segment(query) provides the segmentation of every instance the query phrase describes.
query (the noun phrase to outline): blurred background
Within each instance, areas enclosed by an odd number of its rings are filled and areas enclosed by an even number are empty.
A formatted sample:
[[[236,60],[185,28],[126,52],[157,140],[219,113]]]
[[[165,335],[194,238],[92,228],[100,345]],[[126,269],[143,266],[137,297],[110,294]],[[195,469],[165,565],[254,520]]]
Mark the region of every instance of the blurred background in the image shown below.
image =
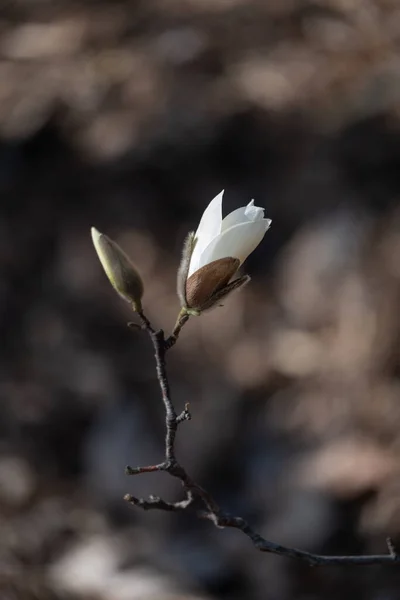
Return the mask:
[[[149,339],[125,327],[132,315],[107,282],[90,241],[92,224],[118,241],[138,265],[146,285],[144,308],[155,326],[171,330],[179,309],[174,283],[184,236],[195,227],[206,205],[224,187],[226,213],[254,198],[274,224],[245,267],[253,282],[213,312],[190,320],[169,357],[169,372],[177,411],[189,400],[194,420],[181,426],[177,446],[179,457],[196,480],[210,490],[224,509],[247,518],[260,533],[276,542],[319,553],[385,553],[385,536],[400,540],[400,199],[400,7],[397,0],[79,0],[2,0],[0,14],[0,596],[2,600],[242,600],[400,599],[400,570],[388,567],[314,569],[289,559],[258,553],[239,531],[217,529],[191,515],[136,511],[122,501],[124,494],[158,494],[170,501],[182,498],[179,483],[163,474],[126,478],[124,466],[157,463],[163,452],[163,416]]]

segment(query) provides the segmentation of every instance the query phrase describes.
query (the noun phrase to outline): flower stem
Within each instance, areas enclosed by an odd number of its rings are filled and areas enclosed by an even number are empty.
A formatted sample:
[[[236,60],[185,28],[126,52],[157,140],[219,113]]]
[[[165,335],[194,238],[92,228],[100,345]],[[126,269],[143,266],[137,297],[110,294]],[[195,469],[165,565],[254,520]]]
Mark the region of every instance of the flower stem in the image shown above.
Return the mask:
[[[185,308],[182,308],[179,314],[175,325],[171,335],[165,340],[165,349],[167,350],[171,348],[175,344],[179,337],[180,332],[185,324],[189,319],[190,315]]]

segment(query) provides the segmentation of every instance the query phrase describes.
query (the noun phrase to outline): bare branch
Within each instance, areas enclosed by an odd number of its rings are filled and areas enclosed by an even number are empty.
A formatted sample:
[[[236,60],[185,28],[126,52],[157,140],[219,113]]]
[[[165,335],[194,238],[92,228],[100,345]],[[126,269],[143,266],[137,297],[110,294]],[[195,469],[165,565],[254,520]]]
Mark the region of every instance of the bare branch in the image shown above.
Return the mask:
[[[262,552],[268,552],[308,562],[312,566],[356,565],[356,566],[400,563],[400,555],[390,548],[388,540],[389,553],[382,555],[357,555],[331,556],[315,554],[289,547],[283,546],[265,539],[251,528],[251,527],[243,518],[226,515],[217,515],[203,512],[200,516],[208,519],[218,526],[224,528],[229,527],[241,530],[252,542],[256,549]]]
[[[140,467],[126,467],[126,474],[133,475],[159,471],[163,471],[180,480],[186,493],[185,499],[173,503],[167,502],[157,496],[150,496],[148,500],[136,498],[128,493],[124,498],[131,505],[147,510],[182,511],[190,508],[197,498],[207,510],[197,511],[198,518],[210,520],[217,528],[234,528],[243,532],[251,541],[257,550],[280,555],[304,561],[313,566],[364,565],[379,565],[400,564],[400,557],[390,537],[387,541],[388,553],[380,555],[330,556],[315,554],[275,543],[264,538],[259,534],[241,517],[233,516],[223,512],[210,494],[192,479],[177,459],[175,453],[175,440],[178,427],[183,422],[191,419],[188,403],[178,416],[172,402],[166,368],[166,353],[175,343],[183,326],[190,316],[184,315],[179,318],[171,336],[166,341],[162,330],[155,331],[147,318],[142,312],[138,314],[141,324],[141,328],[148,333],[152,341],[155,353],[156,369],[165,410],[165,423],[166,429],[164,462],[155,465]]]

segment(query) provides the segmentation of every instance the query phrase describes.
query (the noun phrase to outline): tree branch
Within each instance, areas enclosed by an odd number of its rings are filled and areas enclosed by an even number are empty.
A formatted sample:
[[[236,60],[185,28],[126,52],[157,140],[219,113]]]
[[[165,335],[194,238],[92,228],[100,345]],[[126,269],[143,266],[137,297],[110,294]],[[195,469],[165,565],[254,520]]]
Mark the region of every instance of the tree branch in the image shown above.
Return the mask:
[[[148,333],[152,341],[155,353],[156,369],[165,411],[165,424],[166,428],[165,443],[165,454],[163,462],[155,465],[140,467],[126,467],[126,474],[133,475],[159,471],[163,471],[180,480],[185,492],[185,499],[171,504],[156,496],[151,496],[146,500],[137,498],[129,494],[125,495],[124,499],[133,506],[148,510],[181,511],[189,509],[197,499],[202,503],[206,510],[197,511],[197,517],[210,520],[216,526],[220,528],[235,528],[243,532],[251,541],[257,550],[280,555],[304,561],[313,566],[364,565],[377,565],[400,564],[400,555],[389,537],[386,541],[389,553],[380,555],[330,556],[315,554],[278,544],[265,539],[259,534],[241,517],[233,516],[223,512],[210,494],[192,479],[177,459],[175,453],[175,440],[177,431],[180,424],[191,419],[188,403],[178,416],[172,402],[166,368],[166,353],[176,342],[182,328],[188,319],[188,315],[180,316],[173,332],[166,341],[163,330],[155,331],[146,316],[142,312],[138,314],[141,324],[141,328]]]

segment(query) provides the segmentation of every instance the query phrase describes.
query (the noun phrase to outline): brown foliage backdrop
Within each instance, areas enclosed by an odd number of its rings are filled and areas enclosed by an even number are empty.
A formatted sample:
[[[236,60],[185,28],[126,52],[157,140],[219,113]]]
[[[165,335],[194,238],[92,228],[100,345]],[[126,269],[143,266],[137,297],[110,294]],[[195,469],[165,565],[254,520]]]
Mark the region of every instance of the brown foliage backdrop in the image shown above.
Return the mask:
[[[254,198],[274,221],[270,232],[245,266],[253,281],[222,308],[189,322],[168,361],[176,408],[190,401],[193,420],[181,427],[177,449],[184,464],[226,509],[243,515],[269,539],[311,551],[340,554],[385,552],[385,536],[400,537],[400,354],[399,350],[400,250],[400,8],[396,0],[163,0],[91,1],[3,0],[0,17],[0,596],[6,600],[73,598],[84,600],[308,600],[399,599],[400,573],[396,568],[313,569],[279,557],[258,554],[238,532],[217,530],[186,515],[133,512],[121,499],[126,492],[177,499],[181,490],[172,479],[158,475],[126,479],[124,465],[157,462],[162,452],[162,412],[148,339],[125,328],[131,314],[107,283],[91,245],[89,229],[92,224],[118,241],[140,267],[146,285],[145,306],[153,324],[169,329],[179,309],[174,282],[183,240],[213,196],[225,187],[226,212]],[[232,470],[232,457],[242,467]]]

